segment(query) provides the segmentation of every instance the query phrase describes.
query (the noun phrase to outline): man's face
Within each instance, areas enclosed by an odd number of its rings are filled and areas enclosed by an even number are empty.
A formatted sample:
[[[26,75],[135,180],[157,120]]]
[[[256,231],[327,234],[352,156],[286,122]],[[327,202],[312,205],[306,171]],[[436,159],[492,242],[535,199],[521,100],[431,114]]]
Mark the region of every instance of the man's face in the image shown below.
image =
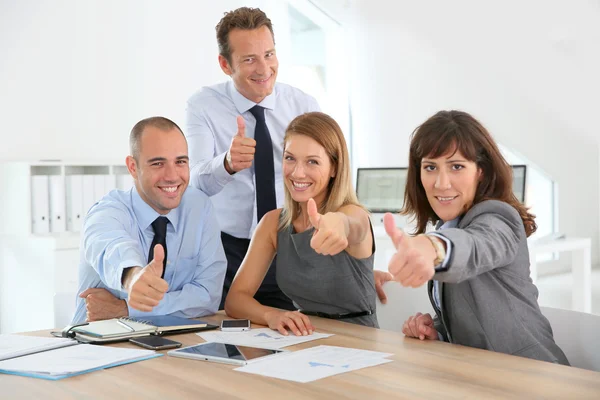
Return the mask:
[[[142,199],[156,211],[161,214],[166,214],[172,209],[178,207],[189,182],[189,164],[187,143],[181,132],[177,128],[166,131],[153,127],[146,127],[141,136],[138,161],[129,155],[126,160],[128,168],[135,181],[136,188]]]
[[[273,38],[269,29],[265,26],[257,29],[251,30],[234,29],[230,31],[228,39],[231,52],[231,64],[223,56],[219,55],[219,62],[223,72],[231,77],[237,90],[246,98],[256,103],[260,103],[265,97],[272,93],[276,80],[278,65]]]

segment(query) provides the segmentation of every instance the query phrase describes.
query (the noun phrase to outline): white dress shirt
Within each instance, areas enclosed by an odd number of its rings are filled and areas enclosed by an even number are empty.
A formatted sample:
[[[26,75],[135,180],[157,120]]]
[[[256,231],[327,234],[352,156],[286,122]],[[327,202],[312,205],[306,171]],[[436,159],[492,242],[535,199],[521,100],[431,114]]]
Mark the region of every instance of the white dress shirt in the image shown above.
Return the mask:
[[[238,238],[250,238],[257,224],[257,220],[254,166],[231,175],[225,170],[224,159],[232,141],[237,132],[237,116],[242,115],[245,121],[245,137],[254,138],[256,120],[248,110],[257,104],[246,98],[237,91],[232,81],[200,89],[187,101],[185,134],[188,141],[191,171],[190,184],[209,195],[215,208],[221,231]],[[275,189],[276,193],[277,207],[282,207],[284,198],[282,169],[283,139],[288,124],[297,116],[312,111],[319,111],[319,107],[315,99],[296,88],[282,83],[276,83],[273,92],[258,104],[265,108],[265,118],[272,140],[274,156]]]

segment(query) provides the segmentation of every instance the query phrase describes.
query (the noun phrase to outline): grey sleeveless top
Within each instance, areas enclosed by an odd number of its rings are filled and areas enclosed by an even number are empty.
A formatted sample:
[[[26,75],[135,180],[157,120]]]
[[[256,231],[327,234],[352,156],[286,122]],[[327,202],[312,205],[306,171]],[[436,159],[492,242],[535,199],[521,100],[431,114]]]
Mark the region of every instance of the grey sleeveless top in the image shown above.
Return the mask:
[[[344,251],[333,256],[326,256],[318,254],[310,245],[314,230],[313,228],[301,233],[296,233],[292,225],[278,232],[277,240],[276,279],[279,287],[294,303],[297,308],[309,311],[332,314],[341,313],[341,314],[373,310],[372,315],[341,319],[341,321],[379,328],[376,316],[376,292],[373,273],[374,253],[369,257],[364,259],[356,259]]]

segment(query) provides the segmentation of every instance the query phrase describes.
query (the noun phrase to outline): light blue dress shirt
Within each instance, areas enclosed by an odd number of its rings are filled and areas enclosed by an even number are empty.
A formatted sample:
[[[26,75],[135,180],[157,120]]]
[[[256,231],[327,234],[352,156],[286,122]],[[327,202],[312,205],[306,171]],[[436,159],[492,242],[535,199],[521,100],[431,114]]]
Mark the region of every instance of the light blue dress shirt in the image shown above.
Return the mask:
[[[190,183],[210,196],[222,231],[235,237],[250,239],[257,223],[254,166],[231,175],[225,170],[224,161],[226,154],[237,131],[237,116],[242,115],[245,121],[245,136],[253,139],[256,122],[249,109],[256,105],[237,91],[232,81],[202,88],[187,101],[185,134],[188,141],[191,171]],[[265,108],[265,118],[272,140],[274,155],[274,166],[277,207],[282,207],[284,198],[282,169],[283,147],[283,140],[286,128],[294,118],[307,112],[319,111],[319,107],[315,99],[296,88],[282,83],[276,83],[272,94],[266,97],[259,105]]]
[[[129,307],[129,316],[170,315],[192,318],[216,313],[220,302],[226,268],[226,260],[213,207],[207,196],[195,188],[188,187],[183,196],[179,207],[165,215],[169,221],[167,228],[167,262],[164,277],[170,288],[157,307],[150,312],[142,312]],[[136,266],[145,267],[148,263],[148,252],[155,234],[151,224],[160,215],[140,198],[136,188],[127,191],[113,190],[92,207],[85,219],[82,232],[79,272],[79,293],[89,288],[105,288],[118,298],[127,300],[127,292],[122,288],[121,279],[124,268]],[[76,311],[72,323],[84,322],[86,318],[85,300],[77,297]]]

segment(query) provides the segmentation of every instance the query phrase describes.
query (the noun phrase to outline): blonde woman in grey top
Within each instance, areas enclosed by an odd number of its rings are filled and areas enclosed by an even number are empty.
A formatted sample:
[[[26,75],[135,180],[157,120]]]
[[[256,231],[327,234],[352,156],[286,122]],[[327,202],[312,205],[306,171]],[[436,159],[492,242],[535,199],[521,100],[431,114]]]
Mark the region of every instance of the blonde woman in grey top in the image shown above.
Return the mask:
[[[265,325],[286,335],[290,329],[295,335],[309,335],[314,329],[307,315],[316,315],[376,327],[375,305],[376,293],[373,271],[374,240],[367,211],[359,204],[352,187],[348,153],[344,137],[337,123],[327,115],[317,111],[298,116],[288,126],[284,139],[283,167],[285,200],[285,207],[267,213],[259,223],[251,241],[248,252],[233,282],[225,303],[225,313],[236,318],[247,318],[256,323]],[[299,311],[285,311],[261,305],[254,296],[277,253],[277,281],[284,293],[294,301]]]

